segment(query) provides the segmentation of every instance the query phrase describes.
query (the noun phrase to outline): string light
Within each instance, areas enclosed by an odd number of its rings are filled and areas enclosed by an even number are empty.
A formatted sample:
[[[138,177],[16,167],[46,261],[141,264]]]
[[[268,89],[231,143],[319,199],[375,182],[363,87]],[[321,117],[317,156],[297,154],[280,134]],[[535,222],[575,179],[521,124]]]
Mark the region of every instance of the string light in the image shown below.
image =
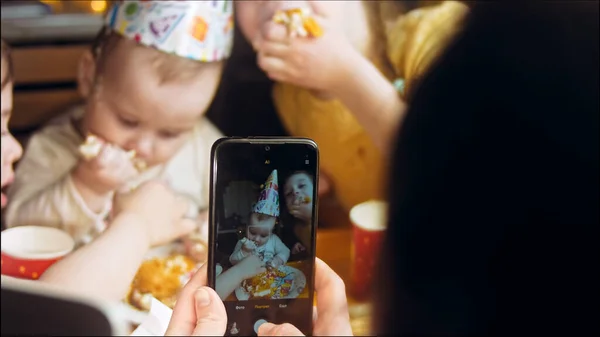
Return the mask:
[[[104,12],[106,9],[107,5],[106,1],[102,0],[93,0],[95,1],[90,1],[90,6],[93,11],[99,13]]]

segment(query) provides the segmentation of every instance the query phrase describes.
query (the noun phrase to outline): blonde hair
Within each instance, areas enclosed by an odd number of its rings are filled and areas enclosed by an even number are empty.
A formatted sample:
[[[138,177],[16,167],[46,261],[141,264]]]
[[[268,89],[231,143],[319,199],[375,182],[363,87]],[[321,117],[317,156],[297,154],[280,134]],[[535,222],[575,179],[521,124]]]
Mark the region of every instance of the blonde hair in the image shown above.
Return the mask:
[[[201,62],[186,58],[173,54],[169,54],[140,44],[137,48],[144,48],[153,53],[152,67],[156,70],[156,72],[159,77],[159,83],[166,83],[178,81],[184,81],[198,74],[204,67],[206,63]],[[97,74],[101,75],[105,67],[108,58],[111,56],[112,52],[125,38],[105,26],[98,34],[92,45],[92,53],[96,61],[97,70]]]
[[[468,11],[468,5],[455,1],[445,1],[438,5],[424,7],[412,10],[387,26],[387,54],[396,76],[404,79],[404,96],[407,97],[414,88],[421,76],[428,70],[455,35],[461,30],[463,20]]]

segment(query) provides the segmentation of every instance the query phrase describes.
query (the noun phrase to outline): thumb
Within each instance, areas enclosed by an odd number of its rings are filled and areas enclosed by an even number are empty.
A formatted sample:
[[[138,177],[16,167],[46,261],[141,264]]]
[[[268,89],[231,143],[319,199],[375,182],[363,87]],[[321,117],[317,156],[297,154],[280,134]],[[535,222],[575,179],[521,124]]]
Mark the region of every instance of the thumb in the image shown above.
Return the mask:
[[[173,312],[173,316],[165,335],[168,336],[182,336],[186,335],[199,336],[211,336],[224,335],[226,329],[227,317],[225,309],[223,304],[216,293],[211,288],[205,287],[200,287],[192,293],[193,299],[193,309],[190,307],[187,299],[182,299],[183,305],[177,304]]]
[[[197,290],[194,295],[197,321],[196,326],[192,334],[194,336],[213,336],[224,335],[226,330],[227,318],[227,314],[224,305],[215,291],[208,287],[204,287]]]
[[[294,326],[288,323],[277,325],[270,323],[263,323],[258,329],[258,336],[304,336],[301,331]]]

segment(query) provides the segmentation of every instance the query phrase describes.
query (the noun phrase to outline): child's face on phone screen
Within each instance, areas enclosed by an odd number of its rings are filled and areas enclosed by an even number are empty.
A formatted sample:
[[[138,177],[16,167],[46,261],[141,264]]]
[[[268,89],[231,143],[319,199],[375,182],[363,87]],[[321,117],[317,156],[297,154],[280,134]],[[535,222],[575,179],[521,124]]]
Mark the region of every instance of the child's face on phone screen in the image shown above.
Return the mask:
[[[312,207],[313,203],[312,201],[314,189],[313,179],[307,173],[296,173],[288,178],[284,187],[284,192],[286,205],[291,215],[302,220],[309,220],[312,215]]]
[[[250,223],[247,230],[247,238],[252,241],[259,247],[264,245],[268,240],[271,234],[272,229],[275,224],[275,218],[269,218],[260,220],[257,214],[252,214],[250,218]]]

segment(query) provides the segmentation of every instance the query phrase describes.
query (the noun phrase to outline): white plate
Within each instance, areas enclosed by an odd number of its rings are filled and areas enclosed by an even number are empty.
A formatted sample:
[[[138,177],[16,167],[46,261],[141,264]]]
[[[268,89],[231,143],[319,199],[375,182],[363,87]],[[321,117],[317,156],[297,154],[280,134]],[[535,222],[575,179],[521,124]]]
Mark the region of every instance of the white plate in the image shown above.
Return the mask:
[[[172,254],[183,254],[185,251],[184,245],[179,242],[175,242],[162,246],[154,247],[147,252],[144,258],[146,260],[154,258],[158,258],[167,257]],[[137,324],[141,324],[146,317],[148,316],[148,312],[140,310],[132,305],[126,300],[123,300],[124,304],[126,304],[124,312],[128,320],[132,323]]]
[[[289,294],[282,298],[276,298],[279,299],[290,299],[298,297],[303,290],[306,286],[306,278],[302,271],[292,267],[286,265],[278,268],[287,274],[294,273],[294,276]],[[238,300],[249,300],[251,296],[240,286],[235,290],[235,294]]]

